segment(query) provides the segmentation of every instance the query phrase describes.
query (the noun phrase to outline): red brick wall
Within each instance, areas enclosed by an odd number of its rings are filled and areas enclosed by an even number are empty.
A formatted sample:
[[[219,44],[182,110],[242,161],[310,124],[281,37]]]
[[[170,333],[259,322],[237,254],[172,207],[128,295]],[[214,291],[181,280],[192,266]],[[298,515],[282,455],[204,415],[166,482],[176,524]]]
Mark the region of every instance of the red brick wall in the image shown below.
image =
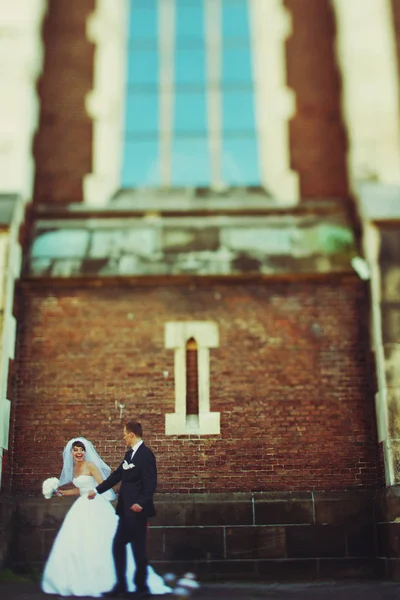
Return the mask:
[[[143,423],[146,440],[158,456],[160,492],[341,489],[361,486],[376,487],[382,480],[382,464],[378,457],[368,359],[368,338],[360,323],[366,323],[366,288],[357,279],[341,282],[312,282],[198,286],[79,289],[26,287],[20,290],[17,368],[14,384],[11,478],[12,492],[39,494],[42,479],[60,474],[62,448],[67,440],[79,434],[91,438],[105,459],[115,467],[124,450],[119,412],[114,404],[124,404],[123,417],[139,418]],[[221,436],[165,436],[164,414],[174,412],[173,351],[164,349],[164,323],[173,320],[215,320],[219,325],[220,347],[211,351],[211,410],[221,412]]]
[[[296,99],[296,113],[290,124],[290,142],[292,167],[300,175],[300,190],[302,199],[321,197],[347,196],[349,192],[346,161],[347,139],[342,120],[341,101],[341,84],[335,56],[335,20],[330,0],[283,0],[291,15],[293,33],[287,41],[287,50],[288,86],[293,89]]]
[[[34,153],[36,164],[36,173],[34,199],[35,203],[61,204],[82,201],[83,195],[82,185],[83,177],[92,171],[92,122],[85,110],[85,97],[93,87],[93,70],[94,46],[86,39],[86,23],[88,15],[94,10],[95,0],[58,0],[48,3],[48,9],[43,28],[43,40],[45,48],[43,72],[38,85],[38,91],[41,105],[39,127],[34,146]]]

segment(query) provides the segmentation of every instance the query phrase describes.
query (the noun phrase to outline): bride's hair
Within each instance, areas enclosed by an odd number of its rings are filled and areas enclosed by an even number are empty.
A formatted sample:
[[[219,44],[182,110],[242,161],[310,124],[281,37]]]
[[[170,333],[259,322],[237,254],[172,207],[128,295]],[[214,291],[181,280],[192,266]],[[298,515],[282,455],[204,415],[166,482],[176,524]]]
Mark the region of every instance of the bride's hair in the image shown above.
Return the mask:
[[[84,444],[84,443],[79,440],[76,440],[72,442],[72,444],[71,451],[72,449],[72,448],[77,447],[82,448],[84,452],[86,452],[86,448]]]

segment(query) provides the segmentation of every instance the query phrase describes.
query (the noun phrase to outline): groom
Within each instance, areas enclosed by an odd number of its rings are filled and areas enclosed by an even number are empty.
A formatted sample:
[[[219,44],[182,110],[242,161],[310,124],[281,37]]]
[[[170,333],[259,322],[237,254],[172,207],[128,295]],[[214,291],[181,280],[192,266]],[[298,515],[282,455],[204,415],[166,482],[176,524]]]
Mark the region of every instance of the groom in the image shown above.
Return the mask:
[[[112,590],[104,592],[103,596],[112,597],[127,594],[126,573],[126,545],[131,544],[136,565],[134,580],[137,590],[128,596],[140,599],[149,596],[149,589],[147,585],[147,519],[156,515],[153,500],[157,484],[157,475],[156,460],[154,454],[144,443],[142,439],[142,427],[140,423],[133,421],[127,421],[124,427],[123,434],[124,440],[129,449],[119,467],[104,481],[96,487],[96,491],[90,493],[88,498],[95,498],[96,492],[101,494],[121,482],[116,511],[119,517],[119,521],[113,542],[113,554],[117,583]]]

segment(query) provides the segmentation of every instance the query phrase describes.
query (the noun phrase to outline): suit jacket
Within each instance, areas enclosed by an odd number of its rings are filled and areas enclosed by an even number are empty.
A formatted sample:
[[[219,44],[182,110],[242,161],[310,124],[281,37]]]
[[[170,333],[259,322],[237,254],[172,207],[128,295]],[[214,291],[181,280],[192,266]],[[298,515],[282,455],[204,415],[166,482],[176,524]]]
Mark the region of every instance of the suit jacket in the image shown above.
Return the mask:
[[[132,449],[125,454],[124,460],[115,471],[112,472],[108,478],[96,487],[97,493],[103,493],[121,482],[119,494],[116,509],[116,513],[121,517],[125,517],[129,518],[135,515],[141,515],[145,517],[153,517],[156,513],[153,501],[153,496],[156,490],[157,484],[157,475],[156,460],[152,450],[142,443],[134,454],[133,460],[131,459]],[[136,503],[143,507],[143,511],[139,513],[135,513],[129,508]]]

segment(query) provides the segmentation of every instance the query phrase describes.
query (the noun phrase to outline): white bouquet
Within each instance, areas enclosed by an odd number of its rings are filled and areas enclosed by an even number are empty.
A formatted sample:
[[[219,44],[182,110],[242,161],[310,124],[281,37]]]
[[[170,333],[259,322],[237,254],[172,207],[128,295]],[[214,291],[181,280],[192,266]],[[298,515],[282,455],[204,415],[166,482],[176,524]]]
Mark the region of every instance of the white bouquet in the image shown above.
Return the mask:
[[[46,499],[50,499],[53,495],[59,485],[59,479],[55,477],[52,477],[45,480],[42,485],[42,490],[43,494]]]

